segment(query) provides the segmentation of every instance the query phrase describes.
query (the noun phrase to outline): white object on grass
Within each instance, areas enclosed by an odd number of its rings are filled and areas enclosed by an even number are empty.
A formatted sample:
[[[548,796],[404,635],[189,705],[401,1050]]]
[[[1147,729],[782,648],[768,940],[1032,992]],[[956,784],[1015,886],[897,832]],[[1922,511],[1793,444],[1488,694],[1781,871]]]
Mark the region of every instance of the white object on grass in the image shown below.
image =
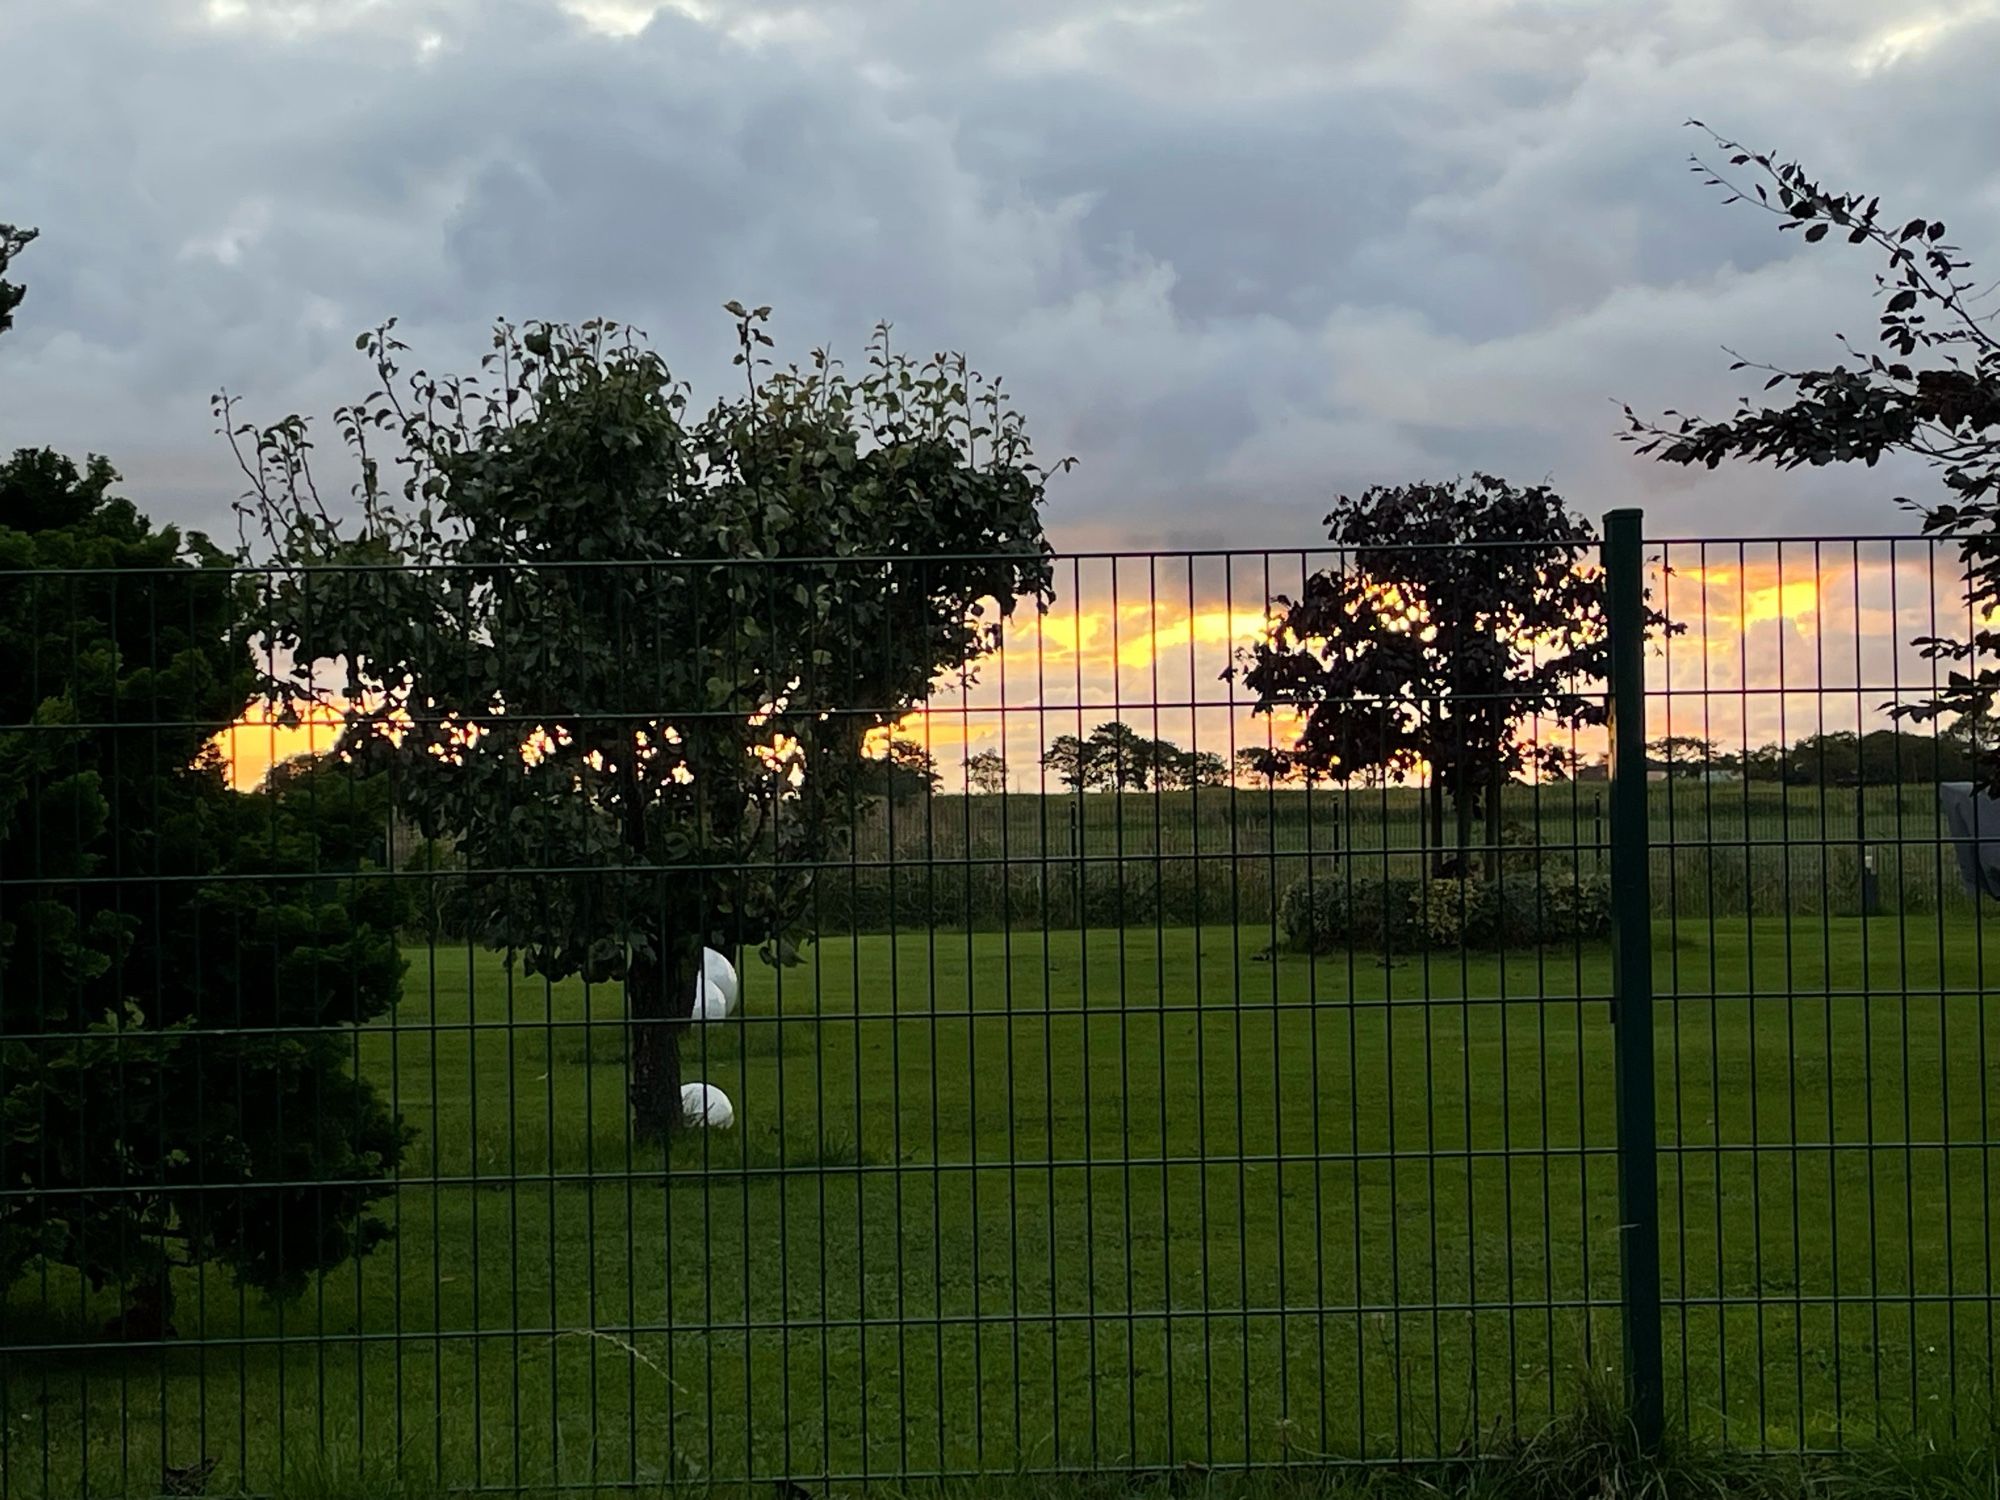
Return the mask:
[[[691,1014],[694,1021],[707,1021],[725,1019],[730,1013],[731,1007],[722,990],[714,983],[704,979],[698,983],[697,998]]]
[[[693,1018],[697,1020],[722,1019],[735,1011],[740,999],[738,979],[734,967],[724,955],[710,948],[703,948],[703,971],[696,982]]]
[[[720,1089],[710,1084],[697,1082],[684,1085],[681,1092],[681,1103],[684,1119],[690,1125],[726,1130],[733,1125],[733,1107],[727,1095]]]

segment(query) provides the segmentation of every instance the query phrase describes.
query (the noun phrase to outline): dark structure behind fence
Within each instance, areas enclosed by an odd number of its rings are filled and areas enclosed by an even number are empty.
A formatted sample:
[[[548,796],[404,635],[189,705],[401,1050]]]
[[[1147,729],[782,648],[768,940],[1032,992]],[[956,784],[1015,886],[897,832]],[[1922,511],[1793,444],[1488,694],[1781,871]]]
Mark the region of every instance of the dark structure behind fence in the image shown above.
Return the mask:
[[[835,852],[808,870],[796,964],[738,951],[744,1003],[722,1021],[634,1020],[615,977],[546,978],[500,952],[496,914],[768,870],[754,850],[734,873],[669,853],[563,869],[532,857],[484,868],[402,815],[395,776],[337,757],[256,793],[256,726],[222,743],[263,852],[191,864],[205,834],[118,835],[84,795],[190,725],[136,659],[193,612],[185,581],[158,574],[0,573],[0,607],[39,643],[0,731],[4,1035],[0,1033],[0,1498],[325,1489],[610,1494],[682,1482],[903,1480],[1015,1471],[1373,1463],[1465,1456],[1573,1410],[1619,1368],[1640,1435],[1681,1427],[1760,1451],[1833,1450],[1917,1425],[1946,1437],[1994,1409],[1996,1308],[1988,944],[1936,817],[1949,725],[1908,726],[1893,776],[1863,766],[1863,741],[1933,682],[1910,641],[1951,631],[1958,579],[1950,551],[1909,539],[1641,542],[1636,512],[1607,518],[1610,727],[1525,724],[1610,778],[1512,783],[1459,871],[1440,881],[1421,765],[1401,784],[1257,784],[1236,752],[1285,742],[1291,721],[1253,717],[1230,657],[1332,552],[1058,557],[1054,606],[1010,621],[1002,649],[893,732],[929,743],[938,775],[851,807]],[[726,1092],[735,1123],[649,1146],[634,1135],[626,1077],[636,1027],[674,1032],[682,1077]],[[1230,766],[1070,789],[1041,752],[1110,722]],[[604,709],[665,756],[670,727],[756,709],[773,736],[768,816],[786,817],[785,705],[643,700]],[[620,568],[697,589],[742,572],[782,589],[783,561],[537,564],[586,590]],[[386,961],[369,933],[399,932],[400,1001],[374,1014],[342,974]],[[562,728],[499,704],[482,729],[513,753]],[[121,933],[184,920],[148,971],[133,971]],[[962,762],[981,747],[1005,756],[1007,790],[976,791]],[[116,618],[127,687],[102,691],[103,620]],[[1778,780],[1743,774],[1738,751],[1779,744]],[[1647,746],[1669,735],[1696,743],[1665,777]],[[850,560],[923,585],[924,558]],[[357,1097],[379,1101],[401,1131],[375,1131]],[[1681,628],[1641,638],[1648,603]],[[903,705],[851,704],[873,724]]]

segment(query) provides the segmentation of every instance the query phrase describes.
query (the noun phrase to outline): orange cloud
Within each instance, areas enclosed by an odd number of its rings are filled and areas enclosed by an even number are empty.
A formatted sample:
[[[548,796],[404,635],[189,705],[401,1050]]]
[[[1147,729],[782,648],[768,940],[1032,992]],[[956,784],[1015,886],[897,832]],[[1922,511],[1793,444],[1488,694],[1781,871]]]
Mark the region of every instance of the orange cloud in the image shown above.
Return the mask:
[[[1279,616],[1272,609],[1209,609],[1170,613],[1164,621],[1146,606],[1136,606],[1134,627],[1121,632],[1117,655],[1120,667],[1146,667],[1180,647],[1219,646],[1234,649],[1265,637]]]
[[[1739,631],[1769,621],[1789,621],[1809,635],[1816,629],[1827,594],[1847,570],[1837,564],[1801,574],[1797,563],[1788,568],[1776,561],[1676,567],[1669,603],[1670,612],[1692,628],[1690,613],[1706,627],[1700,633],[1705,640],[1733,625]]]

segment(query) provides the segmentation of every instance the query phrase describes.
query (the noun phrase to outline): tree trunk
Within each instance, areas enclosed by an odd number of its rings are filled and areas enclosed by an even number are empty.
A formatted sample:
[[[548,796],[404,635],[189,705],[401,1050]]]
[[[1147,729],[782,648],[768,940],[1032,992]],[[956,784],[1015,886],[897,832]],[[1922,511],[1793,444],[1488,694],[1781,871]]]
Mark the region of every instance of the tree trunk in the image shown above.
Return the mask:
[[[1469,859],[1478,793],[1471,788],[1461,785],[1454,793],[1453,800],[1455,817],[1456,857],[1459,879],[1469,876]]]
[[[698,943],[691,947],[685,935],[691,932],[671,886],[661,887],[650,956],[634,950],[625,977],[628,1095],[635,1140],[648,1145],[662,1143],[683,1125],[679,1044],[691,1018],[702,957]],[[650,863],[650,839],[646,813],[649,797],[639,778],[636,757],[627,755],[619,771],[624,835],[628,847],[640,862]]]
[[[129,1288],[122,1310],[103,1326],[106,1337],[129,1341],[154,1341],[177,1338],[178,1334],[172,1320],[175,1301],[170,1268],[163,1255],[161,1266],[147,1279]]]
[[[1503,773],[1496,767],[1486,793],[1485,820],[1488,854],[1484,864],[1484,873],[1489,880],[1499,878],[1502,853],[1502,801],[1505,778]]]
[[[680,1041],[692,1014],[695,985],[695,966],[676,952],[663,967],[658,959],[634,957],[625,981],[625,998],[628,1028],[628,1093],[635,1139],[649,1145],[663,1142],[682,1125]]]
[[[1433,766],[1429,790],[1431,833],[1431,876],[1441,878],[1445,873],[1446,855],[1444,837],[1444,790]]]

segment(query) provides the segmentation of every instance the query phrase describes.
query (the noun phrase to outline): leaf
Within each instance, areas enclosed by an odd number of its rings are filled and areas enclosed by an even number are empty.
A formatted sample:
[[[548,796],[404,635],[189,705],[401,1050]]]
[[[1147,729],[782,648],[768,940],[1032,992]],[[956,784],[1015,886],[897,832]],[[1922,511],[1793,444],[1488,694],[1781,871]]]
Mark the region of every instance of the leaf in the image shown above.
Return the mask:
[[[1804,237],[1807,242],[1815,242],[1825,237],[1829,228],[1828,224],[1822,222],[1811,225],[1807,230]]]

